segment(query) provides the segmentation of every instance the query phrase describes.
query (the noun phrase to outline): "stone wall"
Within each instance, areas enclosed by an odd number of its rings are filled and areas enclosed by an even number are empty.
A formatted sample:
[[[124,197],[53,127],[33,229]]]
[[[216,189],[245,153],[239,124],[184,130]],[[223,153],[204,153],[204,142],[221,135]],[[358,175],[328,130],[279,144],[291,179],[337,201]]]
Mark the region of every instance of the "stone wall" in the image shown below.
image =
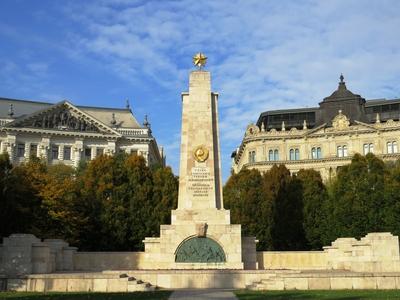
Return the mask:
[[[257,252],[257,258],[259,269],[291,269],[295,270],[306,269],[310,270],[313,269],[327,269],[328,265],[328,257],[326,252],[322,251],[265,251],[261,252]]]
[[[42,241],[31,234],[13,234],[8,237],[3,239],[3,243],[1,248],[0,265],[0,274],[4,274],[8,276],[19,276],[29,274],[33,274],[52,273],[58,271],[69,271],[73,270],[73,257],[77,249],[74,247],[70,247],[67,243],[62,240],[56,239],[50,239]]]
[[[359,240],[352,238],[340,238],[333,242],[330,246],[324,247],[324,251],[294,251],[276,252],[270,251],[258,252],[254,258],[255,238],[243,238],[243,255],[242,260],[247,270],[253,269],[264,270],[340,270],[356,272],[400,272],[399,238],[388,233],[370,233]],[[4,240],[3,245],[0,246],[0,273],[9,276],[17,276],[29,274],[46,274],[61,271],[80,271],[87,272],[111,270],[141,270],[158,269],[156,264],[152,264],[145,252],[76,252],[76,248],[70,247],[63,240],[51,239],[41,241],[33,235],[25,234],[14,234]]]
[[[398,236],[394,236],[388,232],[384,233],[370,233],[359,240],[352,238],[340,238],[333,242],[330,246],[324,247],[324,252],[327,252],[328,269],[345,270],[360,272],[395,272],[400,271],[399,240]]]
[[[92,271],[115,270],[128,270],[141,269],[144,262],[144,252],[77,252],[74,256],[74,270],[79,271]]]

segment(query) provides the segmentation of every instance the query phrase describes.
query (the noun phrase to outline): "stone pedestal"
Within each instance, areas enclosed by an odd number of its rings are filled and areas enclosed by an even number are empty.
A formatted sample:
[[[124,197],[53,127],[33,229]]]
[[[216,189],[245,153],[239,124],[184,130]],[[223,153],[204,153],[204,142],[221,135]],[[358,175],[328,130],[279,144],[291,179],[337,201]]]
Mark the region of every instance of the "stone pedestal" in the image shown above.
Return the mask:
[[[205,71],[194,71],[190,74],[189,85],[189,93],[182,93],[182,122],[178,208],[172,211],[171,220],[171,225],[161,225],[160,238],[145,238],[145,268],[168,269],[243,269],[247,256],[243,258],[242,247],[241,225],[230,225],[230,211],[223,208],[218,121],[218,94],[211,92],[211,80],[210,73]],[[246,240],[246,249],[252,260],[256,257],[255,248],[255,238]],[[256,268],[256,263],[252,262],[246,265]],[[254,249],[254,255],[249,254],[249,252]]]

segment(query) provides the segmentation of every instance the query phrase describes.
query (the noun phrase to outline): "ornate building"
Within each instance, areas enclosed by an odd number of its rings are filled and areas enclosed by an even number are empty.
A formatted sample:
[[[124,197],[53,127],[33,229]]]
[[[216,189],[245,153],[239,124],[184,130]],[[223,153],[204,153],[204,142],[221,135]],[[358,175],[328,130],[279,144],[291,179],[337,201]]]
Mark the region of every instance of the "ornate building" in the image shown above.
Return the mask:
[[[42,157],[51,164],[63,163],[69,165],[78,166],[81,160],[88,161],[102,154],[113,154],[120,151],[142,155],[150,166],[155,164],[164,165],[165,159],[162,148],[158,147],[155,139],[152,135],[150,125],[146,117],[142,127],[137,121],[133,115],[128,103],[125,109],[80,106],[76,106],[68,101],[63,101],[55,104],[51,103],[28,101],[4,98],[0,98],[0,153],[8,152],[13,163],[19,163],[27,160],[32,156]]]
[[[347,89],[343,76],[341,74],[338,89],[319,103],[319,107],[270,111],[262,112],[256,124],[250,124],[247,128],[242,142],[239,148],[232,153],[232,165],[234,172],[238,172],[243,168],[255,168],[263,172],[270,169],[274,164],[284,164],[293,174],[302,169],[314,169],[319,171],[325,181],[334,175],[339,167],[350,163],[352,156],[356,153],[365,154],[372,152],[384,161],[397,160],[400,156],[398,147],[400,140],[400,99],[387,100],[381,99],[367,100]]]

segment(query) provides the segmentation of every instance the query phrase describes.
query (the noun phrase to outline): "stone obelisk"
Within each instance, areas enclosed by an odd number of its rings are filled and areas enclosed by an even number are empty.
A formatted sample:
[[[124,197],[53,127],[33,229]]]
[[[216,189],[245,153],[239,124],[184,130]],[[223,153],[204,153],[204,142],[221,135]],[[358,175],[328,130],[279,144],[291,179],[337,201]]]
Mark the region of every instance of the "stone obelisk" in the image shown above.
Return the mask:
[[[165,269],[208,269],[212,268],[225,269],[242,269],[246,266],[256,267],[255,238],[245,238],[241,236],[241,225],[230,224],[230,211],[223,208],[223,199],[222,195],[218,121],[218,94],[211,91],[211,73],[203,70],[206,58],[201,52],[194,57],[194,64],[200,68],[191,72],[189,78],[189,92],[182,93],[182,122],[179,185],[178,208],[171,212],[171,225],[161,225],[160,238],[148,238],[144,240],[145,245],[146,267]]]
[[[220,159],[218,128],[218,115],[217,108],[218,94],[211,92],[211,79],[210,72],[199,70],[190,73],[189,86],[189,93],[182,93],[182,127],[179,182],[179,192],[178,209],[223,209],[221,184]]]

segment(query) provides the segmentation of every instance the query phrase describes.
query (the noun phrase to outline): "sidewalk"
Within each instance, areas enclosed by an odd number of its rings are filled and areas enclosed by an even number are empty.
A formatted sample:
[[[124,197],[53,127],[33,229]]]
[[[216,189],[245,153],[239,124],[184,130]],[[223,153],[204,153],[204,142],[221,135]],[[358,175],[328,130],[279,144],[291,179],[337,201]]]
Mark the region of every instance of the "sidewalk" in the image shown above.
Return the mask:
[[[237,300],[237,298],[232,291],[228,290],[206,289],[197,289],[193,290],[183,289],[181,290],[177,290],[172,293],[169,299],[172,300],[184,300],[188,299],[199,300],[213,299],[232,300]]]

